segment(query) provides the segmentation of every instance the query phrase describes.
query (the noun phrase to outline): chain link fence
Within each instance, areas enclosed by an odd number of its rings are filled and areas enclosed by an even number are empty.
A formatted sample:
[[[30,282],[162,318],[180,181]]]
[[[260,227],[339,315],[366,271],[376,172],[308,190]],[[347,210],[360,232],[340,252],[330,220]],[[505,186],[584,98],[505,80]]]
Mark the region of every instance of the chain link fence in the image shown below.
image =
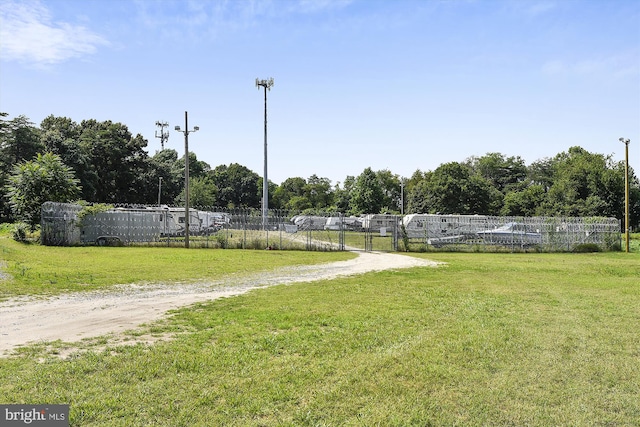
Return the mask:
[[[419,251],[431,250],[526,251],[554,252],[579,250],[619,250],[621,246],[621,225],[619,220],[611,218],[511,217],[412,214],[406,216],[375,214],[357,216],[346,216],[338,212],[329,212],[310,215],[271,209],[265,222],[259,209],[223,209],[202,207],[189,209],[189,247],[213,248],[310,250]],[[46,202],[42,207],[41,238],[43,244],[60,246],[77,245],[129,245],[176,246],[185,245],[186,223],[186,211],[185,207],[153,206],[118,206],[97,210],[73,204]]]
[[[344,250],[343,232],[339,227],[327,226],[327,223],[340,223],[338,212],[311,216],[302,216],[279,210],[269,210],[266,222],[262,216],[262,211],[255,209],[223,209],[194,207],[189,209],[189,246],[207,248],[315,250],[325,251]],[[42,205],[41,240],[44,245],[64,246],[79,245],[127,245],[178,246],[185,245],[187,211],[184,207],[154,206],[115,206],[98,212],[86,210],[82,205],[47,202]]]
[[[614,218],[592,217],[512,217],[469,215],[440,215],[412,214],[404,217],[402,225],[405,245],[411,248],[456,250],[466,248],[485,250],[505,249],[513,251],[526,251],[555,252],[585,250],[619,250],[621,246],[621,222]]]

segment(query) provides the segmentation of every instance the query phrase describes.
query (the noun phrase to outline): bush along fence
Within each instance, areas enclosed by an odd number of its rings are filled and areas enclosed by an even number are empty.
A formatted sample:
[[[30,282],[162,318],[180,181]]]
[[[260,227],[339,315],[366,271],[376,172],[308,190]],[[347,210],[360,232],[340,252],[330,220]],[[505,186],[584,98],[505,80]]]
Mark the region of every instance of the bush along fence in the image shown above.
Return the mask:
[[[228,209],[195,207],[187,210],[183,207],[155,206],[129,206],[83,205],[46,202],[42,207],[41,244],[58,246],[79,245],[129,245],[178,246],[184,244],[188,221],[189,247],[213,248],[314,250],[419,251],[447,250],[464,251],[537,251],[542,252],[619,250],[621,246],[621,225],[619,220],[612,218],[587,217],[581,218],[559,217],[503,217],[491,216],[410,214],[405,216],[376,214],[349,216],[334,211],[310,215],[271,209],[265,219],[258,209]]]

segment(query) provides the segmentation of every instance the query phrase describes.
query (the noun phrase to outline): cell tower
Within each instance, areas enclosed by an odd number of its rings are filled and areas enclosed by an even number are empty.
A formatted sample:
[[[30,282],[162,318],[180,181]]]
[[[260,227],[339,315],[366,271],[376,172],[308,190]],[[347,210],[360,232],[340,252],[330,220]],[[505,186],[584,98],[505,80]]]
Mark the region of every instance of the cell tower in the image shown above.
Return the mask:
[[[168,141],[169,136],[169,132],[164,129],[168,127],[168,122],[164,122],[156,121],[156,127],[157,125],[160,129],[160,133],[159,135],[157,130],[154,137],[162,139],[161,140],[161,150],[164,150],[164,146],[166,141]]]

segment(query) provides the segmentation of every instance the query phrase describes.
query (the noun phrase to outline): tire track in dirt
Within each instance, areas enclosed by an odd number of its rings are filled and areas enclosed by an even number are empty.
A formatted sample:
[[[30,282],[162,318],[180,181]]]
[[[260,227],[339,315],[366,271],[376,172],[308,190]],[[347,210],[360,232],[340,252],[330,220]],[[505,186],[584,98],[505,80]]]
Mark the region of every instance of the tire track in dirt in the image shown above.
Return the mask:
[[[42,343],[58,340],[73,342],[104,335],[123,332],[162,318],[167,311],[199,302],[243,294],[251,290],[275,285],[324,280],[376,271],[417,267],[434,267],[435,262],[393,253],[370,253],[360,252],[358,256],[351,260],[323,264],[282,268],[271,272],[265,272],[239,277],[229,276],[214,282],[186,284],[122,285],[108,291],[66,294],[46,299],[24,297],[11,299],[0,303],[0,356],[6,356],[17,347],[32,343]]]

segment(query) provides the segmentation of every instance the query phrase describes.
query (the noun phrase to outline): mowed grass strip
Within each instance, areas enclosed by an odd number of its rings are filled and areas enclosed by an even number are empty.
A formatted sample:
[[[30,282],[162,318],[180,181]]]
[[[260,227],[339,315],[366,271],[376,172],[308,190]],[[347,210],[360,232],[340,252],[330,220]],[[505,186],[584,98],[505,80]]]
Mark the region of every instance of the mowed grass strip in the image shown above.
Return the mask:
[[[391,271],[315,283],[277,286],[236,297],[199,304],[175,311],[169,320],[149,327],[154,332],[186,330],[172,341],[149,346],[115,347],[62,360],[29,350],[21,357],[0,359],[0,395],[5,402],[70,403],[72,426],[214,426],[301,426],[342,425],[353,426],[462,425],[466,426],[637,425],[640,415],[640,260],[637,255],[616,254],[428,254],[429,258],[449,263],[445,266]]]
[[[217,279],[230,274],[247,274],[273,269],[284,266],[322,263],[354,258],[354,254],[342,252],[301,252],[287,251],[190,249],[171,247],[51,247],[14,242],[7,234],[0,234],[0,263],[0,269],[10,277],[0,281],[0,299],[20,295],[58,294],[64,292],[106,289],[116,284],[172,282],[190,282],[211,279]]]

